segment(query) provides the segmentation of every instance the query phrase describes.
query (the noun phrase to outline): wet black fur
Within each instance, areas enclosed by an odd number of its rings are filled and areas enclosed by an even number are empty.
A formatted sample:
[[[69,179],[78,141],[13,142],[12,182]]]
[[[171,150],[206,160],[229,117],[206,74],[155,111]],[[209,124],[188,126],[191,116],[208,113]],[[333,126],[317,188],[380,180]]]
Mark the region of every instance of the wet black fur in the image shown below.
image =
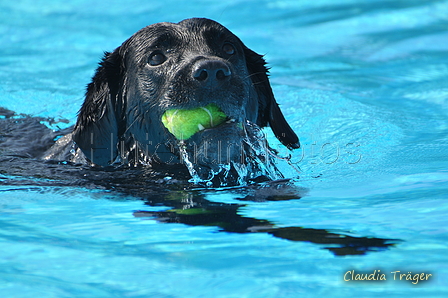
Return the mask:
[[[79,114],[78,120],[74,129],[73,139],[86,156],[98,165],[109,165],[119,154],[123,155],[137,144],[146,144],[147,149],[144,153],[151,156],[154,151],[162,152],[159,145],[173,138],[161,124],[160,119],[164,111],[170,108],[192,108],[205,105],[211,102],[218,104],[226,114],[239,121],[249,120],[261,127],[270,126],[278,139],[286,146],[291,149],[299,147],[299,140],[286,121],[274,97],[268,78],[268,69],[262,56],[249,49],[233,34],[223,26],[211,20],[198,18],[193,18],[177,23],[158,23],[144,28],[136,33],[111,53],[106,53],[87,89],[86,97]],[[227,65],[232,73],[230,80],[213,88],[206,88],[193,79],[191,73],[196,65],[205,60],[215,60]],[[148,57],[155,51],[161,51],[167,58],[166,62],[155,67],[148,64]],[[235,49],[234,55],[227,55],[221,51],[224,43],[231,43]],[[126,146],[119,146],[120,142]]]

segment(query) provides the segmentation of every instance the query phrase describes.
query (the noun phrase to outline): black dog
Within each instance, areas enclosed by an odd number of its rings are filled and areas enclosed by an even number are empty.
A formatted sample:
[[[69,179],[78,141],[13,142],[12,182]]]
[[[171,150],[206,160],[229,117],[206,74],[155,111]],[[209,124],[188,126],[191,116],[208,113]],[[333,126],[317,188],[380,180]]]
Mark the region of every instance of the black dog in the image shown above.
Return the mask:
[[[263,134],[258,131],[260,127],[270,126],[277,138],[290,149],[299,148],[299,140],[286,121],[276,102],[268,79],[266,63],[262,56],[247,48],[234,34],[218,23],[208,19],[194,18],[177,23],[157,23],[141,29],[111,53],[106,53],[87,89],[86,97],[81,109],[73,133],[59,141],[59,145],[47,154],[47,159],[61,157],[59,151],[64,144],[71,148],[72,139],[77,147],[77,152],[71,159],[77,161],[84,161],[101,166],[122,163],[178,163],[188,156],[191,173],[207,171],[206,176],[214,175],[222,165],[232,165],[225,168],[226,176],[233,167],[242,176],[239,164],[254,163],[248,172],[259,170],[258,162],[265,162],[264,158],[248,160],[246,156],[261,154],[252,152],[262,148],[265,142]],[[190,109],[204,106],[215,102],[228,117],[227,123],[197,133],[186,142],[179,142],[163,125],[160,118],[167,109]],[[252,178],[258,174],[251,173]]]

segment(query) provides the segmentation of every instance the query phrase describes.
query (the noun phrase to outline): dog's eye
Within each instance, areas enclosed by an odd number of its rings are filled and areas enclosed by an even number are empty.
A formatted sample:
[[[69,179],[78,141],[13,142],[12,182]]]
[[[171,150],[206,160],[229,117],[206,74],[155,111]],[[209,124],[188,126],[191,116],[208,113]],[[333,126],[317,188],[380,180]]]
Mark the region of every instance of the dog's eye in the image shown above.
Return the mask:
[[[228,55],[233,55],[235,53],[235,49],[233,45],[229,43],[225,43],[222,48],[223,51]]]
[[[167,60],[167,57],[162,53],[158,51],[154,51],[149,57],[148,60],[148,64],[152,65],[150,66],[155,66],[159,65],[163,63]]]

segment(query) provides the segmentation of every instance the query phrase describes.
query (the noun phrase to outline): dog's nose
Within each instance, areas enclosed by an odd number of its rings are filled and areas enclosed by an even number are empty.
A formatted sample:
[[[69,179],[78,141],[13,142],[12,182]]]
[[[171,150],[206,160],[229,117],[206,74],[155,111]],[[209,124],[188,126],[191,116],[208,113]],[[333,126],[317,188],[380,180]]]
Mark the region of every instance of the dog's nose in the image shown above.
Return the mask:
[[[224,61],[216,60],[202,60],[197,62],[193,70],[193,78],[198,81],[202,84],[209,87],[215,87],[221,83],[229,80],[232,74],[230,68]]]

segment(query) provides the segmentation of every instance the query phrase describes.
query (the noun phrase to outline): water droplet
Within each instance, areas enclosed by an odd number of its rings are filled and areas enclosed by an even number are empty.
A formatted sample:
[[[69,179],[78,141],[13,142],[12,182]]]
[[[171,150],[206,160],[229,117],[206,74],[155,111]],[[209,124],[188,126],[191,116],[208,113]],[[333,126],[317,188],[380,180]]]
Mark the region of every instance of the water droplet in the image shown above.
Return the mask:
[[[242,145],[243,158],[239,161],[222,159],[227,161],[212,164],[202,165],[197,162],[197,156],[191,150],[187,150],[187,144],[183,142],[179,142],[180,155],[191,176],[189,182],[208,187],[244,186],[252,183],[256,180],[275,180],[284,179],[283,175],[277,167],[275,163],[280,160],[273,149],[269,147],[263,131],[254,123],[247,121],[247,123],[238,123],[237,125],[241,126],[242,136]]]

